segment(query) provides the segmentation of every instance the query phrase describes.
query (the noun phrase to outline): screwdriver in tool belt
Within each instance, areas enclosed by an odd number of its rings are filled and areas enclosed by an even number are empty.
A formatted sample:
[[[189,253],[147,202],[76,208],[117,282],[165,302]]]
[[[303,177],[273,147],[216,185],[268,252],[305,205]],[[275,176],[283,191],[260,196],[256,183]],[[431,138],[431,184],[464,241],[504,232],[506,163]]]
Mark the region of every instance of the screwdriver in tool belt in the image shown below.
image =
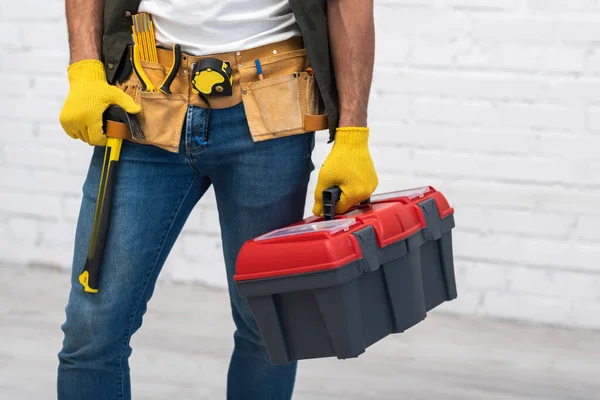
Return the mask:
[[[264,79],[261,62],[259,61],[261,60],[257,59],[256,58],[255,63],[257,71],[257,74],[260,81],[264,80]]]

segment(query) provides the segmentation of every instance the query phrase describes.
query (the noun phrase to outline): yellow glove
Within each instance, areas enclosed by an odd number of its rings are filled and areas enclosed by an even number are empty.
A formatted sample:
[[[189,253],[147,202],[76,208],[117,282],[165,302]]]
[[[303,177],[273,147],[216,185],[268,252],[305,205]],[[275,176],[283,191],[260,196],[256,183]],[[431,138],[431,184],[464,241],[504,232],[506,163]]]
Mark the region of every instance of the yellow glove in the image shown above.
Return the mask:
[[[118,88],[108,84],[102,62],[96,60],[84,60],[72,64],[68,69],[68,75],[70,86],[70,91],[65,102],[59,118],[62,126],[66,133],[74,139],[79,139],[91,145],[105,146],[107,139],[103,132],[103,114],[109,105],[118,105],[131,114],[136,114],[141,111],[141,107],[135,103],[133,99]]]
[[[337,129],[333,147],[320,171],[315,193],[315,201],[313,213],[318,216],[323,216],[322,191],[337,185],[342,191],[341,198],[336,207],[336,213],[344,213],[351,207],[369,198],[378,185],[378,179],[368,147],[369,128],[347,127]]]

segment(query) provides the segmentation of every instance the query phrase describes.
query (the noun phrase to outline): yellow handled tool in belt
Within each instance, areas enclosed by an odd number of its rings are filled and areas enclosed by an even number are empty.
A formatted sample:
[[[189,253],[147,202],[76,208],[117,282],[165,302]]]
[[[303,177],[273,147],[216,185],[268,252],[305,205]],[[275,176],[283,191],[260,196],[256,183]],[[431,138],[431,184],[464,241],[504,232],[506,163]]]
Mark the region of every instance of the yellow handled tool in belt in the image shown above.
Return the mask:
[[[134,44],[132,53],[132,62],[133,68],[140,82],[141,86],[141,90],[144,92],[156,92],[156,88],[146,74],[143,68],[141,63],[142,57],[142,47],[138,44]]]
[[[140,82],[142,91],[147,92],[155,92],[159,91],[165,94],[171,94],[170,86],[179,72],[182,54],[180,45],[176,44],[173,47],[173,62],[169,72],[158,90],[143,69],[142,61],[158,62],[153,26],[150,15],[146,13],[140,13],[133,16],[133,24],[132,28],[133,34],[132,63],[134,71]],[[231,65],[227,62],[214,58],[204,58],[192,65],[191,78],[192,88],[207,104],[210,109],[208,101],[204,96],[210,95],[215,96],[231,96],[233,92],[233,77]]]
[[[133,16],[133,26],[132,26],[134,46],[132,52],[132,62],[133,68],[142,86],[142,91],[149,92],[157,92],[157,88],[151,81],[145,72],[142,65],[142,61],[158,62],[154,32],[152,21],[150,15],[146,13],[141,13]],[[160,92],[167,94],[171,94],[170,86],[177,75],[179,71],[181,63],[181,46],[176,43],[173,47],[173,63],[169,72],[159,88]]]
[[[137,118],[129,114],[119,106],[111,106],[104,112],[104,127],[107,140],[102,171],[96,202],[89,248],[86,263],[83,271],[78,278],[87,293],[97,293],[99,289],[99,281],[110,224],[112,199],[114,195],[114,188],[123,139],[130,137],[140,140],[145,140],[144,134]]]
[[[132,62],[133,68],[140,82],[142,91],[147,92],[157,92],[156,86],[151,81],[144,70],[141,62],[143,59],[142,51],[140,45],[134,44],[132,52]],[[167,94],[172,94],[170,87],[178,73],[181,63],[181,47],[178,43],[173,46],[173,63],[171,68],[160,87],[160,92]]]
[[[173,61],[171,69],[162,83],[160,89],[161,92],[165,94],[172,94],[170,88],[170,87],[178,72],[180,68],[181,62],[181,47],[178,43],[173,46]]]

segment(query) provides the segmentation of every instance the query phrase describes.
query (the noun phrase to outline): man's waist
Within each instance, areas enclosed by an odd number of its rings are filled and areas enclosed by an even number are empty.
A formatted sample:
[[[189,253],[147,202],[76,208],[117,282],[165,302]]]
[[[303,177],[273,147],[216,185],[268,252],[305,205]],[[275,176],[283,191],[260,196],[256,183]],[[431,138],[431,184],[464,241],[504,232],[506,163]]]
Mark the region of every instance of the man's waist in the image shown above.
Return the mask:
[[[230,63],[234,73],[245,63],[251,62],[252,64],[257,59],[261,60],[279,54],[304,49],[304,44],[301,36],[296,36],[284,41],[266,45],[250,49],[230,52],[196,56],[185,53],[182,53],[181,60],[181,71],[190,71],[193,64],[203,59],[210,58],[216,58],[222,61]],[[173,64],[174,52],[170,49],[159,47],[157,49],[158,61],[167,71]]]
[[[191,104],[201,107],[206,107],[206,103],[197,95],[193,93],[192,76],[193,65],[204,59],[217,59],[223,63],[228,63],[231,69],[231,77],[233,89],[230,96],[208,96],[212,108],[218,109],[231,107],[242,102],[242,95],[240,87],[242,82],[259,80],[255,62],[257,59],[263,66],[265,78],[283,75],[301,71],[307,67],[306,52],[303,47],[302,37],[296,37],[283,41],[251,49],[225,53],[202,56],[195,56],[184,53],[181,54],[178,72],[171,84],[172,94],[183,95]],[[173,65],[174,51],[170,49],[157,48],[157,62],[142,61],[140,66],[154,86],[159,85]],[[132,78],[138,80],[133,73]]]

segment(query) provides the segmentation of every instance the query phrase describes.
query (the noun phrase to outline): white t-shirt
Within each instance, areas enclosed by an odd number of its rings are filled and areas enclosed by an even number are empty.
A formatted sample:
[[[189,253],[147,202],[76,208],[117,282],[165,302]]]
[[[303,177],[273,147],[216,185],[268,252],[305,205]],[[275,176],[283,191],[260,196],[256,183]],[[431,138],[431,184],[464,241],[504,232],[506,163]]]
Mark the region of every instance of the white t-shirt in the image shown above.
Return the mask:
[[[181,45],[183,52],[194,55],[215,54],[248,49],[282,41],[301,34],[291,7],[288,0],[142,0],[139,8],[139,12],[146,12],[152,14],[157,43],[170,47],[177,43]]]

